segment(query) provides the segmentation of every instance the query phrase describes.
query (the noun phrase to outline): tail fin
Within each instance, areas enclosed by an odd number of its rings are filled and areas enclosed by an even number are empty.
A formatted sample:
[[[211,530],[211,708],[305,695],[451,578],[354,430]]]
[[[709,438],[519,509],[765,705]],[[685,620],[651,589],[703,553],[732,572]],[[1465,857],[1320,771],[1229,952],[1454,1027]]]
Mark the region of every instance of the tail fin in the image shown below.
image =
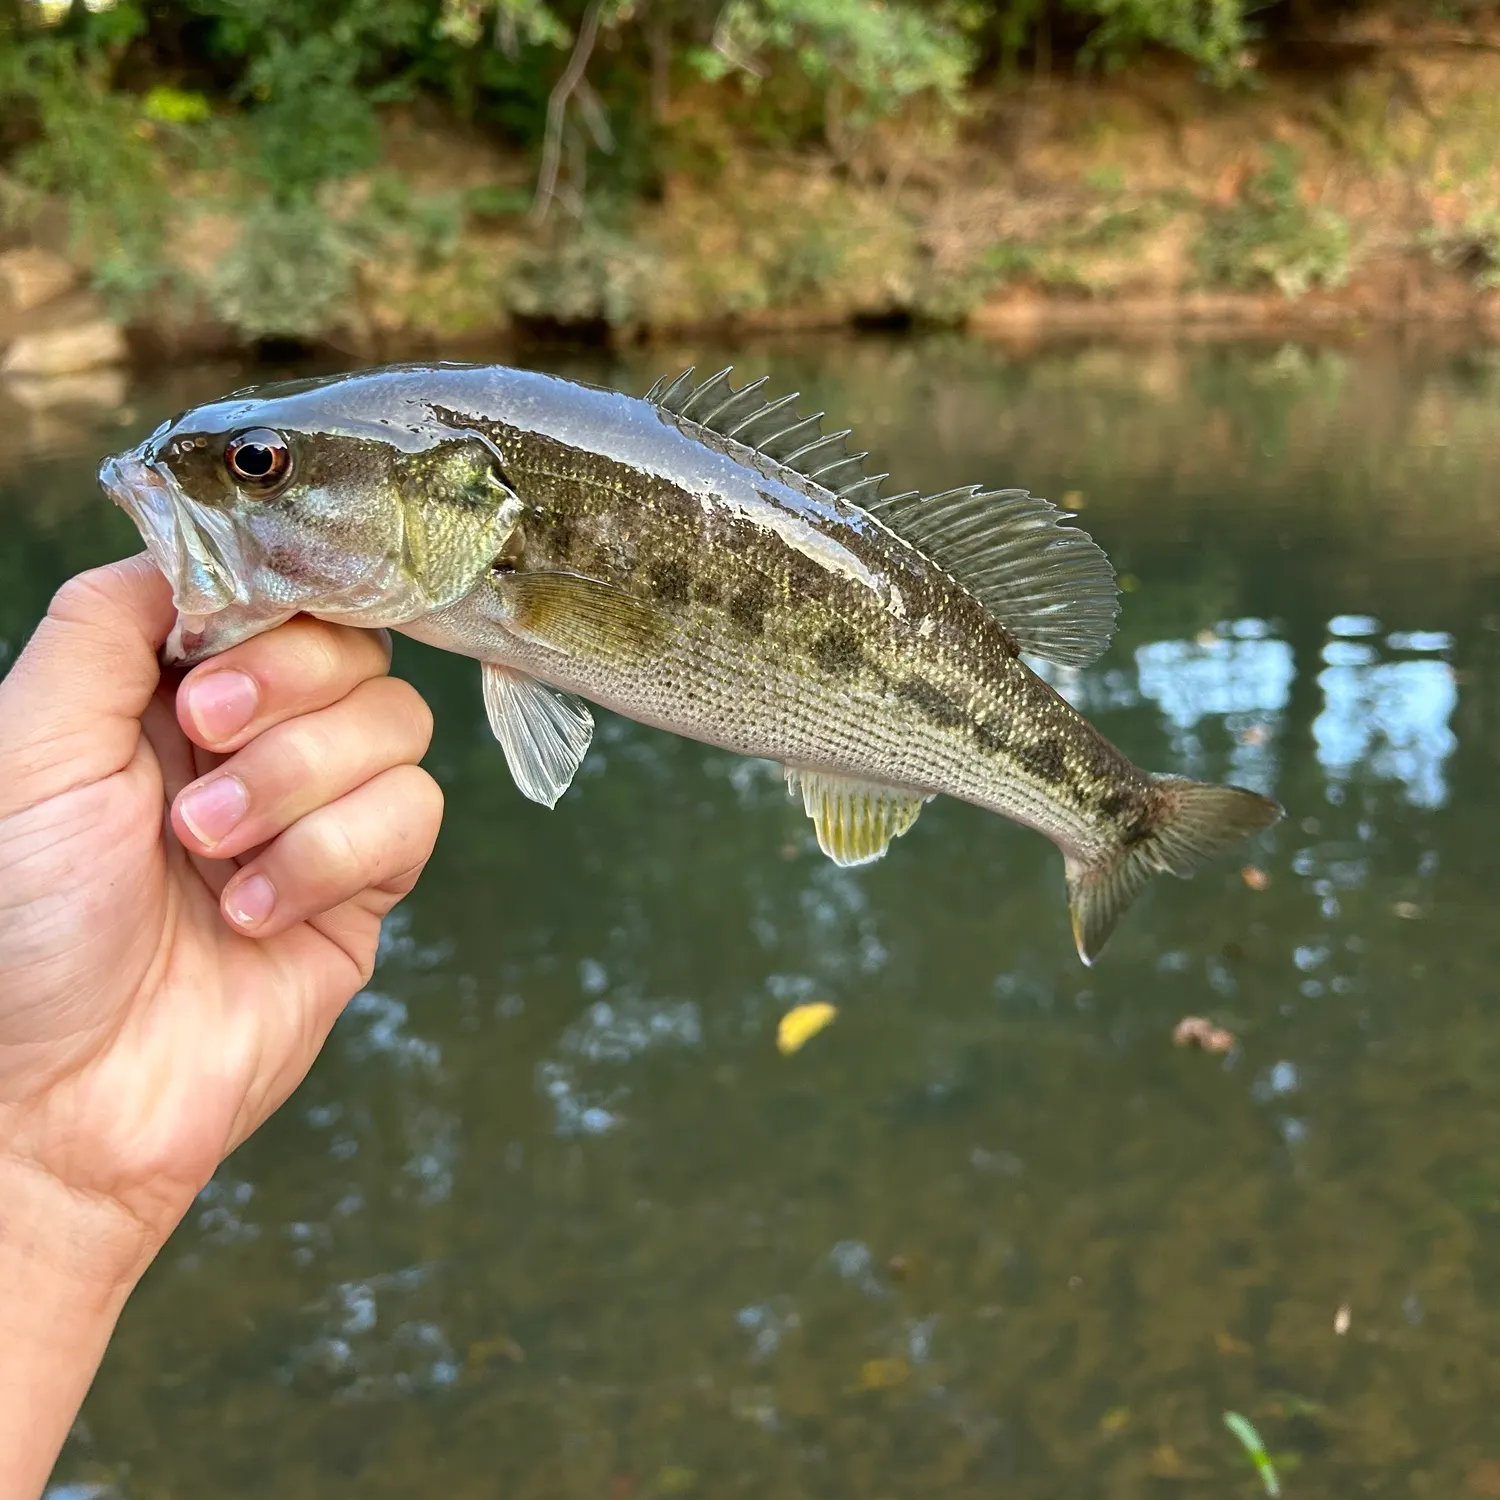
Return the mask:
[[[1185,878],[1197,864],[1217,855],[1249,835],[1274,824],[1284,813],[1277,803],[1248,790],[1164,776],[1157,778],[1158,812],[1152,829],[1140,840],[1119,850],[1111,859],[1090,865],[1066,861],[1066,881],[1075,942],[1084,965],[1094,963],[1122,914],[1154,875],[1167,872]]]

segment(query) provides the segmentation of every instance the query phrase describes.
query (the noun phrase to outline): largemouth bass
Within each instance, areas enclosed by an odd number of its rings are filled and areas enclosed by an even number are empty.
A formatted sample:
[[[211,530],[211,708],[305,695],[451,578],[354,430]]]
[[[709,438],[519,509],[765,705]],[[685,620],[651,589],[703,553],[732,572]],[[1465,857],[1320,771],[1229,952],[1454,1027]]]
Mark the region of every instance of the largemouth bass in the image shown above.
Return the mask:
[[[1095,660],[1111,640],[1117,611],[1113,572],[1102,550],[1050,503],[1014,489],[888,495],[847,440],[756,382],[735,390],[727,370],[695,383],[692,370],[638,398],[512,368],[443,364],[393,367],[242,391],[185,413],[100,468],[103,489],[130,513],[174,591],[180,617],[165,656],[194,663],[302,612],[358,626],[387,627],[481,661],[484,705],[520,792],[550,808],[568,787],[591,741],[588,700],[650,725],[783,765],[827,855],[844,865],[878,859],[937,793],[974,803],[1042,832],[1061,849],[1077,952],[1092,964],[1123,911],[1155,873],[1181,874],[1281,816],[1276,804],[1252,792],[1140,771],[1027,665],[1026,656],[1077,668]]]

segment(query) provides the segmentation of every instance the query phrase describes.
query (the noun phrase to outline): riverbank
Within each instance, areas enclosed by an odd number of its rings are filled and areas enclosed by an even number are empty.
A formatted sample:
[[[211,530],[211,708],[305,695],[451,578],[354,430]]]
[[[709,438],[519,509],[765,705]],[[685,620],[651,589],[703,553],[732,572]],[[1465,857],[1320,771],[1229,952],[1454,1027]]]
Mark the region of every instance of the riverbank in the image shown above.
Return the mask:
[[[183,182],[164,250],[169,263],[148,297],[120,295],[58,211],[36,214],[23,246],[55,269],[50,296],[0,299],[0,342],[10,367],[30,374],[242,350],[265,338],[362,357],[463,351],[551,337],[622,343],[686,334],[922,324],[1023,341],[1055,331],[1191,330],[1254,333],[1440,321],[1500,335],[1500,31],[1403,26],[1387,14],[1345,20],[1307,49],[1284,43],[1259,63],[1256,87],[1217,89],[1179,61],[1143,62],[1117,78],[1032,78],[977,93],[958,122],[903,116],[834,149],[750,147],[737,135],[719,84],[687,87],[670,103],[668,166],[651,195],[553,212],[541,223],[527,212],[530,160],[420,104],[386,110],[380,170],[333,185],[296,224],[237,218],[224,182],[205,169]]]

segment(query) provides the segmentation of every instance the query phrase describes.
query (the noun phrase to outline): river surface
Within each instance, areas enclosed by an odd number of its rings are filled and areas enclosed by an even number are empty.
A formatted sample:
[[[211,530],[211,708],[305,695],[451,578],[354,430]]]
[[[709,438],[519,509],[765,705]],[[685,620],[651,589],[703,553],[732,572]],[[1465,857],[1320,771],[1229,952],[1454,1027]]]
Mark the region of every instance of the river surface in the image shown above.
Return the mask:
[[[1130,912],[1094,971],[1072,953],[1058,854],[1040,837],[972,808],[940,799],[877,866],[841,871],[823,860],[774,770],[606,716],[575,787],[551,814],[521,799],[486,728],[474,664],[400,642],[396,664],[432,701],[449,819],[425,880],[390,923],[380,965],[294,1100],[219,1171],[132,1301],[55,1480],[51,1500],[277,1500],[331,1496],[646,1500],[650,1497],[1251,1497],[1263,1484],[1222,1415],[1238,1411],[1258,1428],[1289,1496],[1500,1496],[1500,797],[1500,355],[1395,345],[1059,348],[1023,355],[960,340],[877,340],[537,356],[535,363],[637,392],[680,363],[770,374],[853,427],[902,486],[1021,485],[1078,509],[1123,577],[1122,629],[1106,658],[1062,687],[1139,763],[1272,791],[1289,809],[1281,827],[1191,882],[1162,881]],[[256,376],[217,366],[132,382],[103,377],[0,396],[0,671],[70,571],[134,550],[131,527],[93,488],[95,463],[180,408]],[[776,1050],[777,1019],[810,1000],[837,1005],[837,1020],[792,1057]],[[1183,1016],[1208,1017],[1239,1039],[1224,1057],[1173,1046]]]

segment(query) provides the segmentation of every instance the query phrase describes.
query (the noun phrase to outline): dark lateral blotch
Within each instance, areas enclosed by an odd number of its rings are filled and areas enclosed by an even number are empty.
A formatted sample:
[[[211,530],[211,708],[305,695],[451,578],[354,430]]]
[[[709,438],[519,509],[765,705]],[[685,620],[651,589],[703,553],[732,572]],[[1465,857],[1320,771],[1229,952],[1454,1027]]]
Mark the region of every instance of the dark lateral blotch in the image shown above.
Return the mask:
[[[847,676],[855,674],[864,665],[865,657],[859,638],[853,630],[842,624],[835,624],[817,638],[811,649],[812,656],[817,665],[830,675]]]
[[[955,700],[935,685],[922,678],[912,677],[900,682],[896,688],[897,697],[908,702],[933,723],[941,727],[952,728],[964,724],[966,717],[965,712]]]
[[[657,601],[667,605],[687,604],[691,595],[691,576],[686,564],[679,560],[671,560],[653,565],[648,574],[648,582]]]
[[[763,581],[757,581],[737,593],[731,598],[728,609],[730,619],[749,635],[762,635],[764,630],[764,614],[769,605],[770,595]]]
[[[982,749],[990,753],[1002,753],[1008,751],[1011,745],[1011,738],[1005,721],[996,719],[988,721],[982,720],[976,722],[973,727],[975,739]]]
[[[1117,789],[1106,792],[1099,800],[1098,809],[1101,814],[1108,818],[1117,818],[1130,806],[1131,798],[1122,790]]]
[[[1040,779],[1056,782],[1061,779],[1064,766],[1064,748],[1057,739],[1049,736],[1034,743],[1017,746],[1013,753],[1025,768]]]

